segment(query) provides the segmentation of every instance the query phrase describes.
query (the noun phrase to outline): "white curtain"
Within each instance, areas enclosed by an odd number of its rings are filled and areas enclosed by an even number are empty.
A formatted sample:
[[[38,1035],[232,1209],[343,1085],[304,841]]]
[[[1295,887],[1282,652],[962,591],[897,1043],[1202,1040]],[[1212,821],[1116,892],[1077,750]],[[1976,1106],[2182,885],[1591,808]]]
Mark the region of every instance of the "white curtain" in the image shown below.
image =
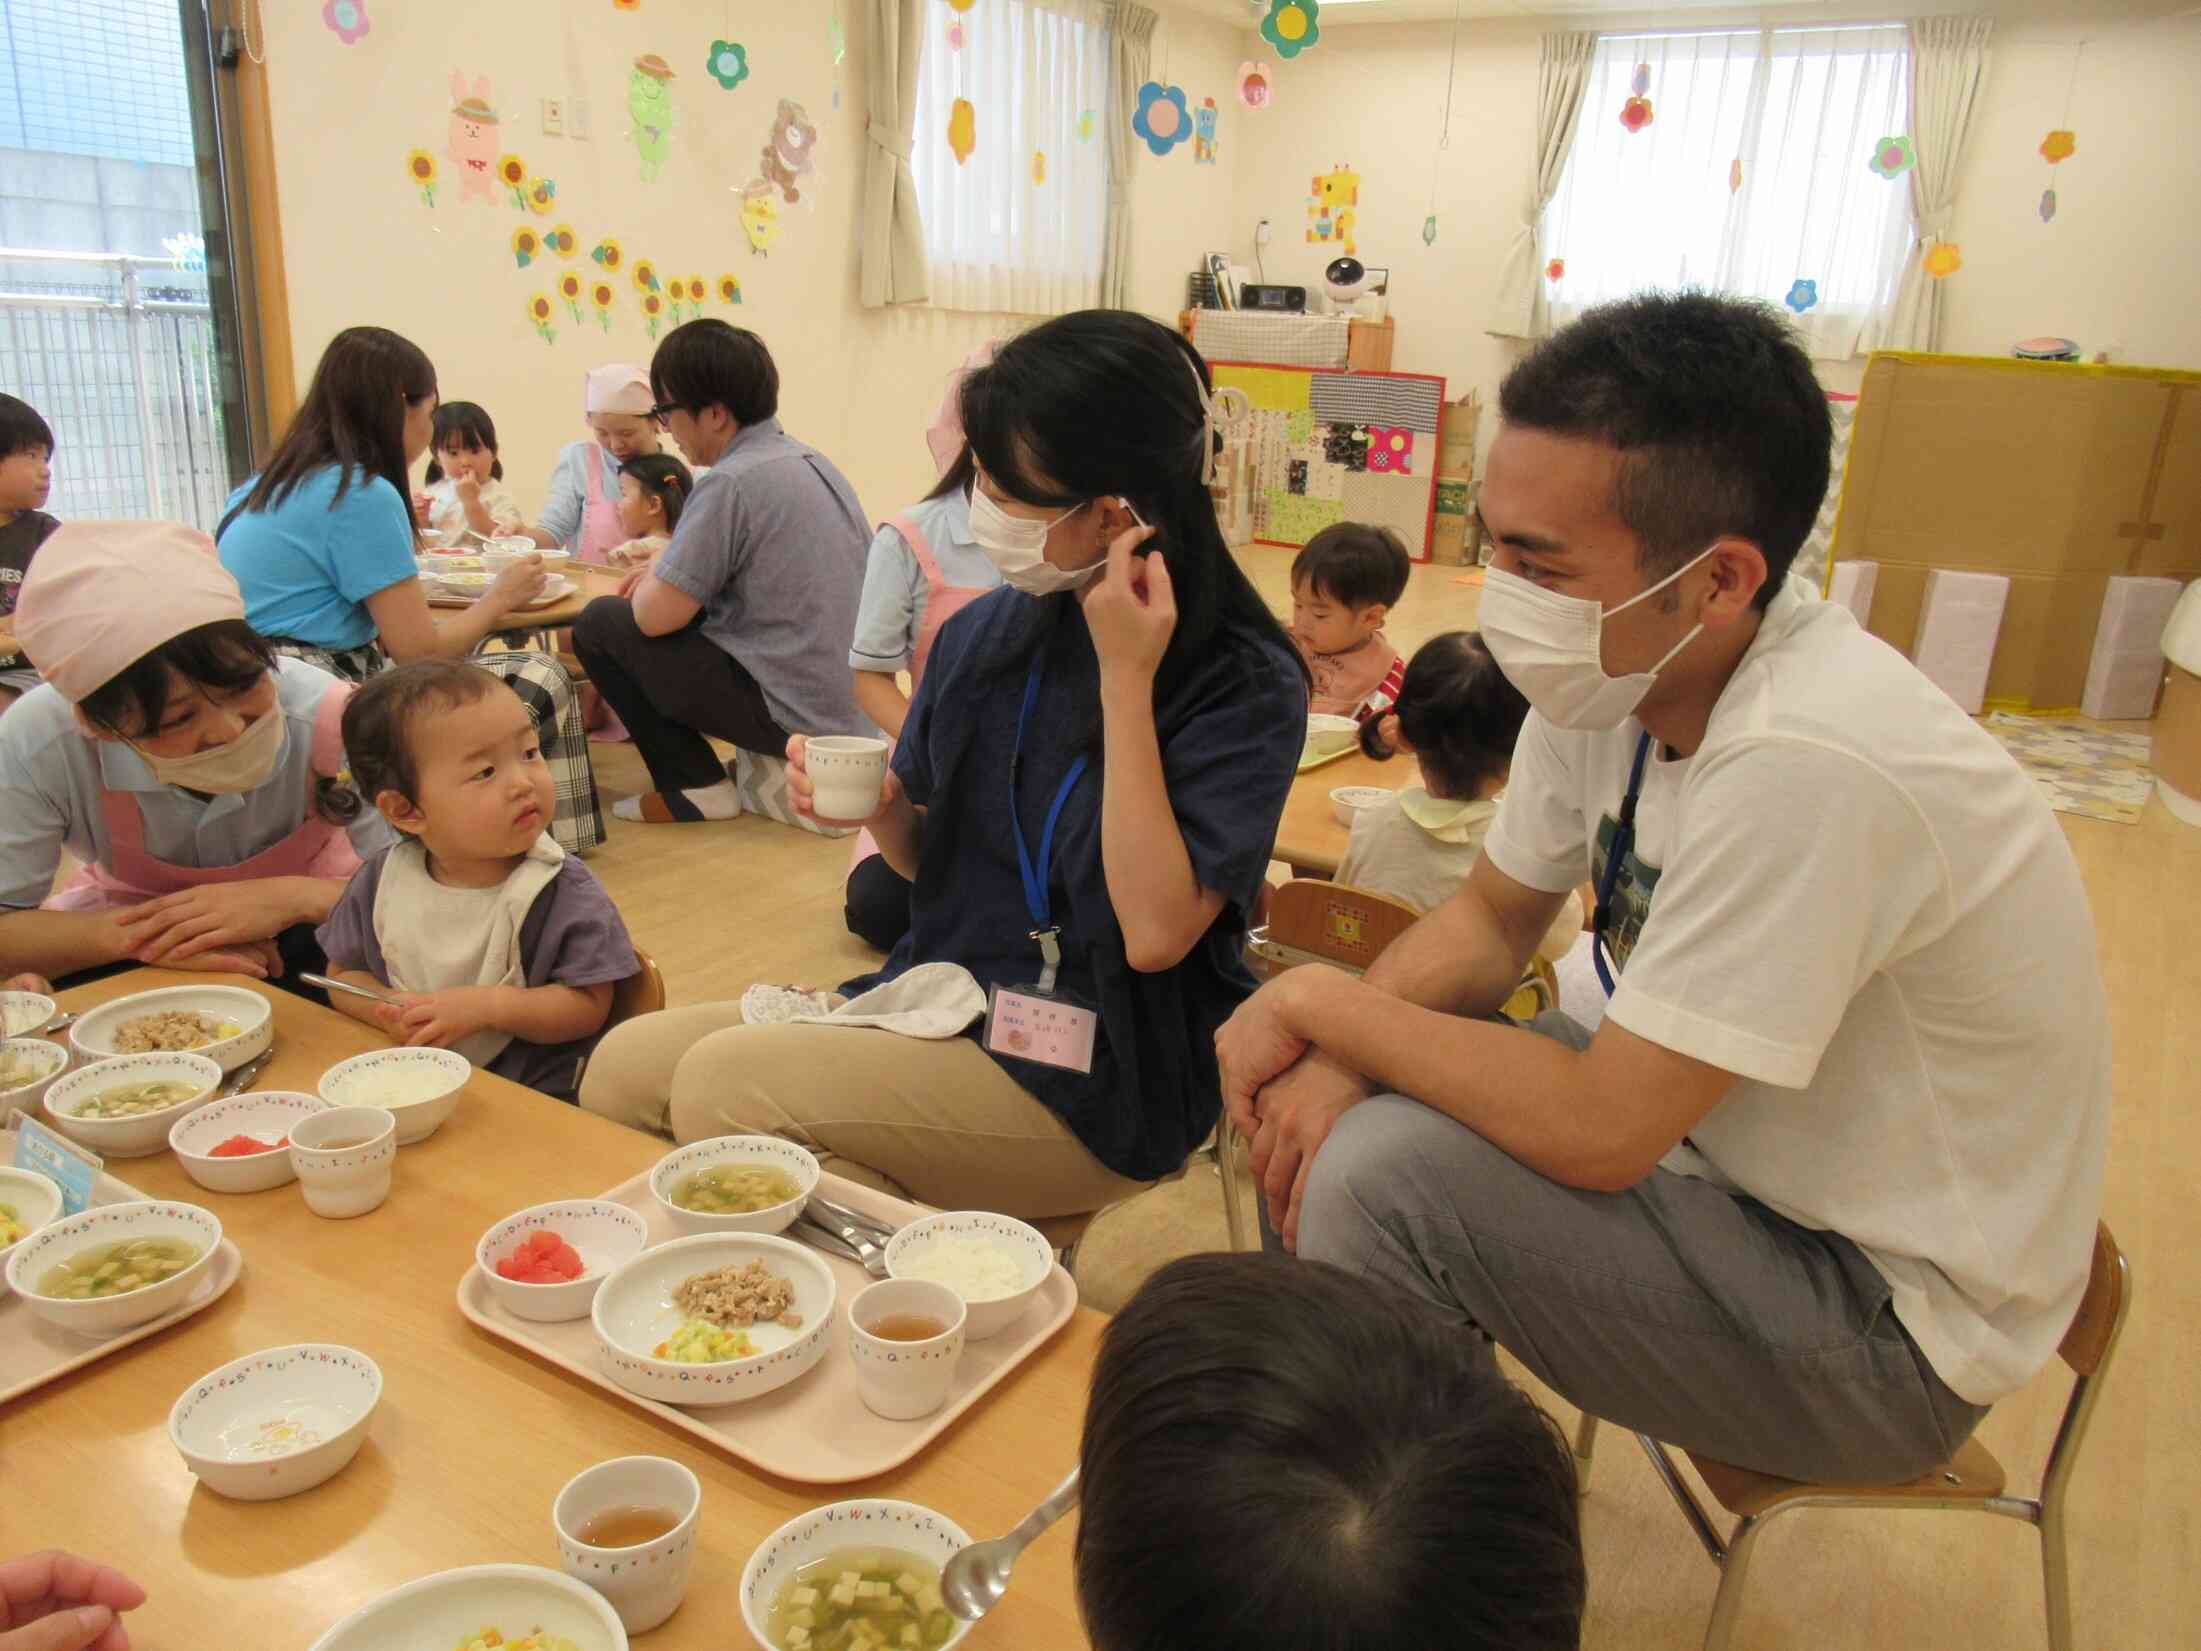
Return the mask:
[[[1938,17],[1915,20],[1909,27],[1913,75],[1908,127],[1918,159],[1909,179],[1917,226],[1916,243],[1905,265],[1886,340],[1890,347],[1929,351],[1937,347],[1941,320],[1941,282],[1926,274],[1923,264],[1927,252],[1951,228],[1958,176],[1973,114],[1987,73],[1992,21],[1982,17]]]
[[[933,304],[944,308],[1045,315],[1091,306],[1100,301],[1108,187],[1104,115],[1108,102],[1110,62],[1108,8],[1101,0],[978,0],[965,13],[927,3],[912,164],[930,266]],[[947,39],[951,27],[963,31],[960,49]]]
[[[1157,13],[1127,0],[1111,5],[1111,62],[1108,97],[1103,116],[1106,132],[1106,181],[1105,232],[1099,303],[1110,308],[1130,308],[1133,151],[1132,115],[1136,111],[1138,90],[1151,76],[1151,42],[1158,22]]]
[[[864,198],[861,220],[861,303],[871,307],[921,302],[928,296],[929,276],[917,190],[910,163],[924,22],[930,0],[872,0],[866,75],[868,122]]]
[[[1516,232],[1501,273],[1496,324],[1487,330],[1500,335],[1533,338],[1548,335],[1551,326],[1544,275],[1547,257],[1542,244],[1544,220],[1579,129],[1586,83],[1598,37],[1593,31],[1546,34],[1541,42],[1535,164],[1526,195],[1521,226]]]
[[[1908,89],[1908,40],[1899,26],[1719,30],[1603,37],[1590,72],[1584,127],[1546,217],[1544,247],[1565,266],[1558,280],[1538,272],[1552,298],[1554,323],[1563,324],[1591,305],[1651,288],[1700,287],[1787,305],[1805,346],[1815,357],[1841,359],[1876,346],[1891,313],[1911,235],[1910,192],[1902,177],[1884,178],[1870,167],[1879,139],[1905,133]],[[1633,131],[1620,117],[1645,69],[1652,119]]]

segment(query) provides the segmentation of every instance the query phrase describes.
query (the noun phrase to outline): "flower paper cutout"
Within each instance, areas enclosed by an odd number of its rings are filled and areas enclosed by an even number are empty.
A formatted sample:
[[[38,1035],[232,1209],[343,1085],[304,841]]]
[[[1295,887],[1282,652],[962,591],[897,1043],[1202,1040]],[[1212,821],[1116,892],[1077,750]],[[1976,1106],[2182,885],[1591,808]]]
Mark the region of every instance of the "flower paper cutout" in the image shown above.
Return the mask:
[[[2047,223],[2053,220],[2056,214],[2058,204],[2056,191],[2052,187],[2043,190],[2038,206],[2038,212],[2042,222]]]
[[[1238,83],[1241,102],[1249,108],[1259,109],[1268,106],[1273,96],[1273,71],[1266,61],[1255,62],[1249,61],[1241,63]]]
[[[1960,246],[1950,242],[1938,242],[1926,252],[1922,262],[1925,273],[1936,280],[1943,279],[1959,270],[1963,263]]]
[[[624,257],[621,247],[615,238],[608,236],[591,249],[591,258],[609,272],[617,272],[622,266]]]
[[[523,224],[513,234],[511,244],[517,267],[527,268],[541,249],[540,238],[532,227]]]
[[[1554,257],[1548,262],[1545,272],[1547,279],[1552,282],[1556,283],[1564,278],[1566,270],[1565,260],[1560,257]]]
[[[726,305],[741,305],[743,301],[742,290],[738,278],[730,273],[720,275],[718,280],[717,289],[719,300]]]
[[[584,283],[579,274],[568,270],[561,276],[558,286],[559,295],[565,302],[576,323],[582,321],[580,302],[584,292]]]
[[[326,27],[348,46],[355,44],[370,32],[371,27],[366,0],[327,0],[322,9],[322,19]]]
[[[641,0],[613,0],[614,10],[629,12],[638,11],[641,5]]]
[[[1134,133],[1145,142],[1154,156],[1161,157],[1190,138],[1193,129],[1185,92],[1181,86],[1163,87],[1159,82],[1149,81],[1140,88],[1132,126]]]
[[[576,254],[578,242],[576,234],[570,225],[560,223],[543,237],[545,246],[562,257],[570,258]]]
[[[946,131],[947,141],[959,165],[965,164],[976,147],[977,138],[974,106],[967,98],[957,98],[953,103]]]
[[[610,329],[610,313],[616,297],[616,289],[610,281],[599,279],[590,284],[589,293],[603,331],[608,333]]]
[[[641,305],[649,338],[655,339],[658,335],[664,312],[664,300],[659,293],[652,291],[642,296]]]
[[[1435,214],[1431,214],[1426,217],[1422,230],[1422,240],[1426,246],[1434,246],[1438,233],[1438,222]]]
[[[1631,77],[1630,85],[1632,93],[1637,96],[1647,96],[1650,90],[1651,70],[1647,61],[1636,65]]]
[[[723,89],[731,91],[749,77],[750,67],[745,46],[739,43],[723,40],[714,40],[708,53],[706,65],[707,71]]]
[[[528,208],[538,215],[548,215],[554,204],[556,196],[556,185],[554,180],[538,177],[529,179],[523,192]]]
[[[959,13],[965,13],[972,9],[975,0],[945,0],[950,9]]]
[[[947,44],[952,50],[961,51],[967,43],[967,35],[963,24],[959,18],[948,23],[945,35]]]
[[[546,344],[554,342],[556,334],[551,322],[555,313],[555,308],[550,298],[545,294],[538,292],[527,301],[527,311],[529,319]]]
[[[1080,113],[1076,127],[1076,135],[1081,143],[1090,142],[1097,128],[1097,113],[1091,109],[1086,109]]]
[[[1910,139],[1905,135],[1883,136],[1876,144],[1869,165],[1871,171],[1884,178],[1892,179],[1913,168],[1916,158]]]
[[[2054,165],[2075,154],[2076,144],[2075,132],[2067,129],[2056,129],[2047,133],[2039,147],[2039,153],[2049,164]]]
[[[1032,157],[1030,170],[1031,180],[1034,186],[1044,186],[1048,176],[1047,158],[1044,151],[1035,150]]]
[[[661,284],[652,261],[646,258],[636,258],[630,266],[630,277],[638,290],[645,293],[660,290]]]
[[[1631,96],[1625,102],[1618,118],[1625,129],[1632,134],[1638,132],[1653,122],[1653,106],[1651,100],[1644,96]]]
[[[1739,191],[1742,185],[1744,173],[1742,159],[1738,156],[1731,161],[1728,178],[1728,186],[1731,194]]]
[[[1271,0],[1270,8],[1260,27],[1260,33],[1288,60],[1319,43],[1318,0]]]
[[[1817,306],[1819,302],[1819,293],[1815,279],[1798,278],[1782,301],[1799,316]]]
[[[438,168],[434,156],[424,149],[416,148],[409,152],[406,161],[407,178],[420,192],[423,204],[433,208],[438,179]]]

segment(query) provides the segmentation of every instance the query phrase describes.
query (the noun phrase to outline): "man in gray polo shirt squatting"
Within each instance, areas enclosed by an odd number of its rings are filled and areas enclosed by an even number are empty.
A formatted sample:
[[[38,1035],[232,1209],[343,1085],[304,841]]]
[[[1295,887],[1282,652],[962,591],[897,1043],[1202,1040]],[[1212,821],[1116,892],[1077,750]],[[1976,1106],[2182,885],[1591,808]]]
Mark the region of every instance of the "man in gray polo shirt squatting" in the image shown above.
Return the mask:
[[[678,326],[659,344],[650,368],[655,417],[701,474],[666,550],[619,595],[595,599],[574,625],[574,648],[595,687],[630,729],[656,790],[613,806],[621,818],[666,824],[731,818],[740,811],[733,784],[705,735],[774,757],[782,756],[791,734],[874,734],[856,703],[846,659],[851,644],[870,533],[857,496],[830,459],[785,433],[777,417],[779,373],[761,337],[713,318]]]

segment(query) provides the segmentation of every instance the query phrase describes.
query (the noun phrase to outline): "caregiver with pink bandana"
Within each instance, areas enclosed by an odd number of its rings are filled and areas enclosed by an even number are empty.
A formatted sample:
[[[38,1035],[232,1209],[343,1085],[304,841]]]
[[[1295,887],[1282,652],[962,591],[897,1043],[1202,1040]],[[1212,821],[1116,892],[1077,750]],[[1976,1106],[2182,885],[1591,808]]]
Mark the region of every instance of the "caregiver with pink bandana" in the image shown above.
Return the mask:
[[[571,550],[579,561],[610,566],[612,549],[631,538],[618,521],[619,469],[628,460],[660,450],[656,426],[650,416],[654,402],[646,372],[632,364],[606,364],[586,373],[584,412],[593,439],[573,442],[561,451],[539,519],[529,532],[540,546]]]
[[[24,969],[58,977],[130,962],[276,978],[290,970],[321,967],[311,932],[328,914],[363,856],[391,843],[391,828],[341,786],[340,715],[352,687],[307,662],[277,656],[245,622],[243,598],[203,533],[157,520],[68,523],[44,545],[20,591],[17,640],[45,679],[0,718],[0,976]],[[52,886],[66,848],[84,868],[57,891]]]

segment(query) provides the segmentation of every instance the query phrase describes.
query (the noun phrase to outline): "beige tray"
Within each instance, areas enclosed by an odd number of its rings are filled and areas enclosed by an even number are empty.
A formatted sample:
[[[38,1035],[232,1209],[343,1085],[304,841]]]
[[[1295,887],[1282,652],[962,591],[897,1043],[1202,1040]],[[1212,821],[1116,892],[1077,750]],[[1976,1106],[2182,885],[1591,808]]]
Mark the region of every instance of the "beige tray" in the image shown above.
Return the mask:
[[[136,1343],[208,1307],[230,1289],[242,1272],[241,1251],[225,1236],[199,1289],[182,1305],[147,1323],[97,1336],[74,1334],[37,1317],[12,1290],[0,1295],[0,1405],[109,1354]],[[149,1195],[103,1171],[93,1189],[93,1206],[145,1200]],[[15,1132],[0,1129],[0,1162],[13,1162]]]
[[[835,1277],[839,1297],[825,1355],[816,1368],[785,1387],[738,1404],[691,1411],[640,1397],[616,1385],[601,1371],[599,1346],[589,1317],[561,1323],[534,1323],[511,1316],[495,1298],[480,1267],[470,1267],[458,1287],[458,1306],[469,1321],[625,1401],[683,1429],[701,1441],[770,1474],[797,1482],[832,1484],[868,1479],[910,1461],[1065,1324],[1077,1306],[1076,1283],[1057,1264],[1025,1315],[996,1337],[966,1344],[954,1389],[942,1410],[914,1422],[879,1419],[860,1402],[848,1353],[846,1303],[873,1278],[858,1263],[818,1250]],[[827,1174],[818,1183],[817,1194],[897,1227],[927,1212],[924,1208]],[[642,1214],[654,1244],[679,1235],[654,1201],[645,1172],[601,1195]]]

